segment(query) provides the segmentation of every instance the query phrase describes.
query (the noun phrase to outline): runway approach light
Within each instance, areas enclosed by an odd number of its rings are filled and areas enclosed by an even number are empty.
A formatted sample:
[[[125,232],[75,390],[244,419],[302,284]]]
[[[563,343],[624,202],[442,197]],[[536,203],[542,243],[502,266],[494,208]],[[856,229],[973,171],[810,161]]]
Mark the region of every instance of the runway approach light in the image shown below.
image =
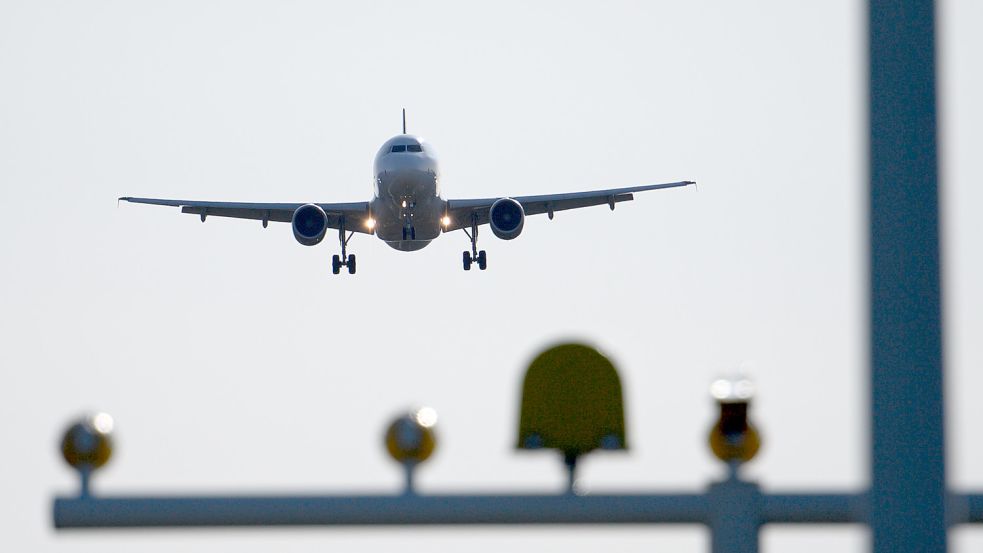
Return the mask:
[[[66,431],[61,442],[61,448],[62,454],[67,463],[79,472],[81,480],[81,497],[88,497],[91,473],[106,464],[112,456],[113,442],[112,435],[114,424],[112,417],[105,413],[95,413],[86,416],[71,425]]]
[[[432,454],[436,446],[436,438],[434,430],[437,420],[437,412],[433,409],[426,406],[415,411],[397,418],[389,426],[385,435],[385,445],[392,458],[403,465],[406,479],[406,494],[414,494],[414,479],[416,466],[429,458]]]
[[[560,451],[568,470],[570,492],[574,491],[576,462],[578,457],[596,449],[615,450],[627,449],[621,381],[615,367],[606,357],[593,348],[582,344],[568,343],[551,347],[538,355],[528,367],[523,383],[517,445],[517,449],[555,449]]]
[[[751,460],[759,450],[761,443],[758,431],[748,420],[748,411],[754,390],[752,382],[744,377],[717,379],[711,386],[711,394],[719,408],[719,418],[710,431],[709,442],[712,451],[716,457],[730,464],[735,470],[737,465]]]

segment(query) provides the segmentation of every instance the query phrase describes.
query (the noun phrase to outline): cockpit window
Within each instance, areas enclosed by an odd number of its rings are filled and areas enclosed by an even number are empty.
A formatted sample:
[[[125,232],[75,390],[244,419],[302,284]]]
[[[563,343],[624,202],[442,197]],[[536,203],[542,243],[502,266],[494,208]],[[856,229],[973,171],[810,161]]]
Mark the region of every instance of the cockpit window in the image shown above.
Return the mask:
[[[395,145],[391,147],[391,152],[395,153],[398,152],[405,152],[406,150],[406,146],[404,145]]]
[[[422,147],[417,144],[407,145],[407,151],[412,152],[422,152]]]

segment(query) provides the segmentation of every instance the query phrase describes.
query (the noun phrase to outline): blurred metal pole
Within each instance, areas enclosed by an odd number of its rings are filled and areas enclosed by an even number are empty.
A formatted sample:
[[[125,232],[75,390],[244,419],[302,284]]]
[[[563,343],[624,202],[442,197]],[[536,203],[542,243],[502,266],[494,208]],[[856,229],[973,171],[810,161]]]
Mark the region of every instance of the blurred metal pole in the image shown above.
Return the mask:
[[[869,4],[870,136],[870,231],[872,478],[869,515],[875,553],[940,552],[947,550],[942,342],[936,128],[934,5],[933,0],[871,0]]]
[[[798,492],[775,494],[761,493],[757,483],[732,479],[711,485],[707,493],[568,495],[507,494],[503,495],[426,495],[284,496],[262,495],[212,496],[122,496],[58,497],[53,503],[53,520],[56,528],[198,527],[251,526],[362,525],[633,524],[641,523],[708,524],[714,532],[742,517],[731,529],[722,529],[737,540],[737,526],[754,540],[760,524],[863,523],[868,520],[868,494]],[[983,494],[953,494],[949,499],[954,506],[950,520],[952,524],[983,523]]]
[[[589,496],[517,494],[511,495],[420,495],[410,494],[394,496],[242,496],[124,497],[57,498],[54,503],[54,523],[56,528],[212,527],[238,526],[387,525],[619,524],[658,523],[685,524],[706,524],[708,520],[708,498],[704,493],[650,495],[593,495]]]
[[[462,525],[567,524],[632,524],[649,523],[710,525],[713,533],[724,532],[722,536],[713,538],[716,551],[755,551],[744,547],[756,544],[759,525],[763,523],[860,523],[865,521],[866,496],[859,494],[788,493],[777,495],[762,494],[756,483],[732,479],[711,485],[707,493],[574,495],[568,494],[443,495],[267,496],[262,495],[214,496],[136,496],[57,498],[52,508],[55,528],[111,528],[351,525]]]
[[[711,553],[757,553],[759,530],[761,518],[761,495],[758,486],[754,483],[742,481],[735,478],[729,478],[728,480],[711,485],[709,490],[710,508]]]

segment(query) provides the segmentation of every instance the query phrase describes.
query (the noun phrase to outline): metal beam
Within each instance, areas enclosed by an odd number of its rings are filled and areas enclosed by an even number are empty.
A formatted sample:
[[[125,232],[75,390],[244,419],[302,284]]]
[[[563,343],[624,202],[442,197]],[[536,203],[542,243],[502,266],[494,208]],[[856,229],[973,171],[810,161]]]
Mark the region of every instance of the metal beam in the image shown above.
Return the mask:
[[[942,344],[936,131],[934,4],[933,0],[871,0],[869,4],[870,172],[871,415],[872,419],[870,516],[875,553],[945,552],[947,540]]]
[[[763,523],[803,523],[864,522],[866,498],[861,494],[830,494],[792,493],[775,495],[761,494],[756,484],[730,480],[712,485],[707,493],[654,494],[556,495],[514,494],[502,495],[472,495],[240,496],[215,496],[157,497],[146,496],[57,498],[54,503],[55,528],[182,527],[356,525],[454,525],[539,524],[702,524],[722,529],[735,525],[755,531]],[[741,495],[745,506],[739,514],[731,513],[735,495]]]
[[[150,497],[58,498],[54,505],[54,520],[56,528],[271,526],[348,525],[451,525],[470,524],[707,523],[708,501],[703,494],[629,495],[517,495],[493,495],[311,496]]]

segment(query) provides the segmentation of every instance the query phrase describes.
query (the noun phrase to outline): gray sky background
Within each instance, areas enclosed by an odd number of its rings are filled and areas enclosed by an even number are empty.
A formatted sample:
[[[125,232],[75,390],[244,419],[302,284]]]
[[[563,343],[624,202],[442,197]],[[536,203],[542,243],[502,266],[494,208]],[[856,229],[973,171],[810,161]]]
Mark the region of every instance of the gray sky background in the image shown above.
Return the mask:
[[[50,500],[78,485],[55,449],[64,425],[85,410],[104,409],[117,419],[118,453],[95,482],[97,492],[398,492],[402,475],[380,446],[385,424],[408,407],[429,404],[440,412],[438,453],[418,474],[423,491],[561,490],[564,475],[554,454],[513,452],[519,386],[525,365],[546,345],[570,338],[587,340],[608,353],[620,369],[625,388],[631,452],[590,456],[581,473],[589,490],[695,490],[723,474],[704,442],[715,412],[706,392],[711,379],[744,364],[759,388],[752,415],[764,434],[764,450],[745,472],[768,489],[854,490],[867,484],[865,15],[858,2],[687,2],[523,3],[119,2],[0,2],[0,188],[3,206],[0,431],[6,445],[0,512],[5,543],[33,551],[287,551],[427,549],[436,552],[545,548],[549,550],[704,551],[709,539],[701,527],[354,529],[54,533]],[[307,249],[294,242],[288,225],[214,219],[205,224],[174,209],[115,204],[118,195],[242,201],[360,201],[371,195],[371,161],[380,143],[399,131],[403,106],[409,110],[409,130],[430,140],[441,156],[445,197],[535,194],[695,179],[700,188],[649,192],[612,212],[597,208],[528,219],[522,237],[506,243],[483,231],[479,245],[490,255],[487,272],[462,272],[463,231],[444,236],[417,254],[398,253],[373,237],[357,236],[350,245],[360,264],[357,276],[329,274],[335,240]],[[942,1],[940,26],[950,481],[954,487],[983,489],[982,387],[983,282],[980,73],[982,3]],[[862,528],[765,528],[761,542],[766,551],[863,551],[869,540]],[[983,529],[958,529],[951,534],[954,552],[983,548]]]

